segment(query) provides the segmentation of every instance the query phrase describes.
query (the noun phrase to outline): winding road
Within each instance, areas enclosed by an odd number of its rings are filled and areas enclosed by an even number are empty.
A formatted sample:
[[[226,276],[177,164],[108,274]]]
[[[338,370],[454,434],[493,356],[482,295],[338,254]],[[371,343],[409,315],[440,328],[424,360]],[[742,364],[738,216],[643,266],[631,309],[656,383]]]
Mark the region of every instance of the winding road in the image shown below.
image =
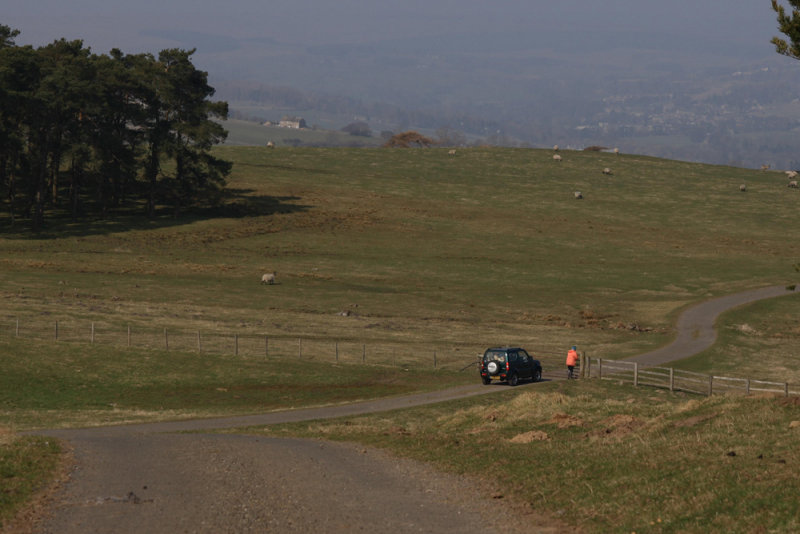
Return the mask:
[[[637,362],[645,366],[655,366],[685,358],[703,351],[712,346],[716,340],[717,335],[715,324],[720,314],[737,307],[757,301],[797,293],[796,289],[790,290],[783,286],[771,286],[715,298],[686,309],[679,317],[676,325],[677,335],[675,340],[670,344],[662,348],[627,359],[626,361]]]
[[[339,406],[305,409],[246,416],[96,428],[40,431],[35,433],[64,439],[74,451],[75,464],[66,482],[56,491],[46,512],[34,524],[36,532],[66,534],[75,533],[278,532],[395,532],[467,533],[505,532],[571,532],[569,527],[527,513],[509,514],[498,503],[497,490],[478,481],[439,473],[417,462],[391,457],[380,451],[359,446],[308,440],[234,435],[181,433],[356,415],[415,406],[505,390],[481,385],[477,385]],[[678,338],[667,347],[629,359],[645,365],[659,365],[695,354],[712,345],[717,337],[713,326],[720,312],[755,301],[790,294],[785,287],[768,287],[706,301],[683,312],[677,323]]]

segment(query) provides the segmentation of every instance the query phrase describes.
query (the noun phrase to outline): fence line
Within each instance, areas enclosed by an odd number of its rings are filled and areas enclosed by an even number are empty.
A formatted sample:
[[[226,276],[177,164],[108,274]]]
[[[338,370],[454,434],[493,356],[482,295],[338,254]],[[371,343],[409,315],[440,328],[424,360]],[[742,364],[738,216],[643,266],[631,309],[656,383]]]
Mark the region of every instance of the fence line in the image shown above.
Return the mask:
[[[342,363],[358,363],[379,366],[408,367],[417,365],[466,371],[477,361],[477,357],[486,348],[473,345],[453,346],[448,352],[420,343],[385,342],[370,344],[355,340],[252,333],[226,333],[179,329],[105,325],[101,327],[93,320],[88,326],[75,321],[54,320],[50,321],[32,320],[26,323],[17,317],[7,326],[0,324],[0,338],[5,336],[61,343],[71,342],[112,345],[151,350],[181,351],[214,354],[228,354],[241,358],[254,357],[265,359],[287,357]],[[636,386],[649,386],[704,395],[724,393],[769,393],[786,395],[800,395],[800,386],[781,382],[710,375],[666,367],[644,367],[635,362],[589,357],[583,352],[579,373],[580,378],[596,378],[629,382]],[[546,376],[560,377],[565,365],[561,353],[552,350],[529,351],[542,362]]]
[[[768,381],[749,378],[738,378],[704,374],[672,368],[658,367],[643,367],[635,362],[586,357],[581,376],[625,382],[629,382],[636,386],[642,385],[668,389],[672,391],[682,391],[709,396],[714,394],[737,393],[748,395],[752,393],[767,393],[787,396],[800,394],[800,386],[784,382]]]
[[[264,359],[290,357],[331,362],[400,367],[421,366],[425,368],[467,370],[469,361],[475,362],[485,349],[472,344],[452,344],[448,347],[434,346],[429,343],[376,342],[368,343],[356,339],[326,338],[280,334],[272,335],[253,332],[224,332],[189,329],[150,327],[131,324],[111,324],[98,321],[82,321],[70,319],[11,317],[6,324],[0,323],[0,338],[7,337],[64,343],[83,343],[120,346],[139,349],[194,352],[201,354],[228,354],[236,357]],[[546,355],[547,367],[554,368],[558,357],[551,362]]]

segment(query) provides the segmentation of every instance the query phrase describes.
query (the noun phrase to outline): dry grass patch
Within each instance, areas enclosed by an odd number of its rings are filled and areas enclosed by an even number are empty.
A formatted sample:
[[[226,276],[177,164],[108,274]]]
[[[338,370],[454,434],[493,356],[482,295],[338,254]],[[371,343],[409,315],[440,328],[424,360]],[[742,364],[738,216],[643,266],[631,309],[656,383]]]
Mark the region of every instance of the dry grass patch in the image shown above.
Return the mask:
[[[0,447],[9,445],[15,438],[15,434],[11,428],[11,427],[0,425]]]
[[[501,485],[500,493],[522,495],[534,509],[551,513],[569,509],[566,519],[587,532],[675,532],[702,533],[715,530],[721,525],[732,532],[768,531],[789,532],[800,526],[800,503],[793,497],[800,489],[800,456],[795,445],[800,428],[799,401],[790,399],[728,397],[694,398],[681,394],[594,381],[537,384],[534,391],[516,388],[479,398],[393,413],[392,417],[374,416],[348,418],[347,426],[330,420],[310,427],[298,425],[264,429],[266,433],[297,434],[362,442],[431,462],[444,469],[484,476]]]

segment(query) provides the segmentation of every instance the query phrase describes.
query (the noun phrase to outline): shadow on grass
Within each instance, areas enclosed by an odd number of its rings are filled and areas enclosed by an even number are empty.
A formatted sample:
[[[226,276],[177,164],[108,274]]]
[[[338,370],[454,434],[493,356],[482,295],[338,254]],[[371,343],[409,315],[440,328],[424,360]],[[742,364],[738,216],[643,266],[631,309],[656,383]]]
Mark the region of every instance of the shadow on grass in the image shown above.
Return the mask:
[[[0,216],[0,236],[9,239],[47,239],[109,234],[134,230],[144,230],[174,227],[212,219],[233,219],[305,212],[311,207],[297,203],[301,197],[291,196],[283,196],[255,195],[253,189],[230,188],[225,190],[219,204],[188,208],[176,215],[170,206],[159,206],[154,217],[147,218],[145,202],[140,202],[115,209],[105,219],[93,214],[74,220],[67,210],[57,209],[47,212],[43,226],[38,232],[33,230],[31,219],[18,218],[12,226],[7,209]]]

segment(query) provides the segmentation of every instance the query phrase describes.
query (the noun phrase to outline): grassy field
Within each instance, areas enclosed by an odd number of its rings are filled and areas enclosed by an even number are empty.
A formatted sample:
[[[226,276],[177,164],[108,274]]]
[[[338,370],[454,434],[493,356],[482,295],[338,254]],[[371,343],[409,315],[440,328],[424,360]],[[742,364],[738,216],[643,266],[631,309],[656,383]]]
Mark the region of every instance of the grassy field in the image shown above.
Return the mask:
[[[53,221],[51,231],[29,240],[0,220],[0,277],[7,329],[16,317],[82,318],[108,324],[144,327],[236,330],[247,333],[435,345],[443,353],[459,351],[471,355],[487,344],[520,343],[542,353],[559,353],[573,343],[600,357],[624,357],[666,342],[674,315],[686,305],[708,297],[764,285],[795,283],[799,244],[786,234],[796,219],[798,196],[781,174],[608,154],[565,151],[562,163],[553,162],[548,151],[513,149],[469,149],[449,157],[446,150],[324,149],[276,149],[237,147],[220,149],[220,154],[236,161],[228,207],[216,213],[176,220],[166,216],[151,222],[127,219],[78,223]],[[262,272],[278,271],[278,285],[259,286]],[[644,333],[624,328],[632,323],[650,330]],[[615,173],[609,177],[600,172],[607,165]],[[583,201],[572,198],[575,190],[583,191]],[[748,193],[739,192],[739,183],[748,183]]]
[[[12,429],[78,427],[237,414],[256,413],[312,405],[336,404],[445,387],[474,381],[474,374],[443,370],[432,373],[432,368],[405,370],[393,367],[341,365],[316,359],[301,360],[286,358],[246,358],[209,353],[201,356],[192,352],[132,349],[72,343],[33,343],[13,339],[0,341],[0,360],[3,371],[0,376],[0,421]]]
[[[312,404],[325,404],[451,385],[475,378],[463,370],[487,345],[523,345],[545,361],[545,370],[559,368],[566,347],[576,344],[593,357],[622,358],[668,343],[675,317],[688,304],[753,287],[796,284],[800,243],[792,238],[800,192],[787,188],[784,174],[603,153],[562,151],[563,161],[554,163],[551,151],[515,149],[418,150],[221,147],[217,154],[235,162],[225,206],[176,219],[165,215],[149,221],[122,215],[113,219],[76,222],[54,216],[41,234],[29,236],[23,223],[11,228],[4,210],[0,222],[0,424],[18,429],[244,413]],[[720,321],[720,341],[702,355],[679,363],[682,367],[727,375],[800,382],[800,299],[787,296],[734,310]],[[640,464],[599,464],[592,476],[623,487],[638,465],[648,465],[644,453],[667,454],[678,435],[655,424],[656,432],[632,432],[627,443],[641,445]],[[190,348],[196,331],[270,340],[270,358]],[[126,327],[136,332],[179,332],[190,345],[170,348],[123,346]],[[782,451],[786,421],[762,417],[761,426],[742,429],[749,442]],[[587,390],[547,393],[580,397],[580,405],[596,405],[596,413],[577,414],[592,429],[602,420],[604,396],[628,395],[581,383]],[[763,400],[715,399],[698,402],[710,411],[792,410]],[[601,530],[616,514],[605,506],[608,488],[594,493],[596,517],[574,517]],[[679,397],[662,403],[667,421],[688,401]],[[775,521],[777,531],[796,511],[789,502]],[[619,402],[620,416],[646,402],[631,393],[634,403]],[[655,401],[647,413],[631,412],[631,417],[659,420]],[[704,470],[704,457],[691,456],[685,470]],[[277,285],[261,286],[261,274],[277,270]],[[93,322],[101,342],[90,346],[86,337]],[[536,470],[513,484],[536,486]],[[673,499],[698,482],[689,479],[681,490],[678,474]],[[546,510],[558,511],[561,499],[547,495]],[[370,347],[368,366],[359,365],[360,347]],[[333,346],[347,348],[340,365],[333,360]],[[456,446],[442,462],[450,466],[462,453]],[[573,439],[545,429],[554,440],[533,446]],[[696,528],[684,517],[672,531]],[[52,328],[58,321],[63,341],[53,342]],[[697,444],[718,435],[691,433]],[[352,433],[342,439],[381,440]],[[491,408],[472,400],[476,414]],[[393,415],[390,420],[417,417],[415,413]],[[647,530],[630,518],[620,523]],[[21,337],[14,337],[17,321],[24,326]],[[570,480],[581,480],[580,472],[567,471]],[[442,365],[432,372],[432,353]],[[518,431],[511,420],[504,433]],[[117,342],[104,341],[114,331]]]
[[[51,479],[61,460],[62,450],[57,440],[34,436],[17,437],[6,428],[0,426],[0,532],[21,532],[25,529],[16,530],[15,513],[26,506],[47,481]]]

